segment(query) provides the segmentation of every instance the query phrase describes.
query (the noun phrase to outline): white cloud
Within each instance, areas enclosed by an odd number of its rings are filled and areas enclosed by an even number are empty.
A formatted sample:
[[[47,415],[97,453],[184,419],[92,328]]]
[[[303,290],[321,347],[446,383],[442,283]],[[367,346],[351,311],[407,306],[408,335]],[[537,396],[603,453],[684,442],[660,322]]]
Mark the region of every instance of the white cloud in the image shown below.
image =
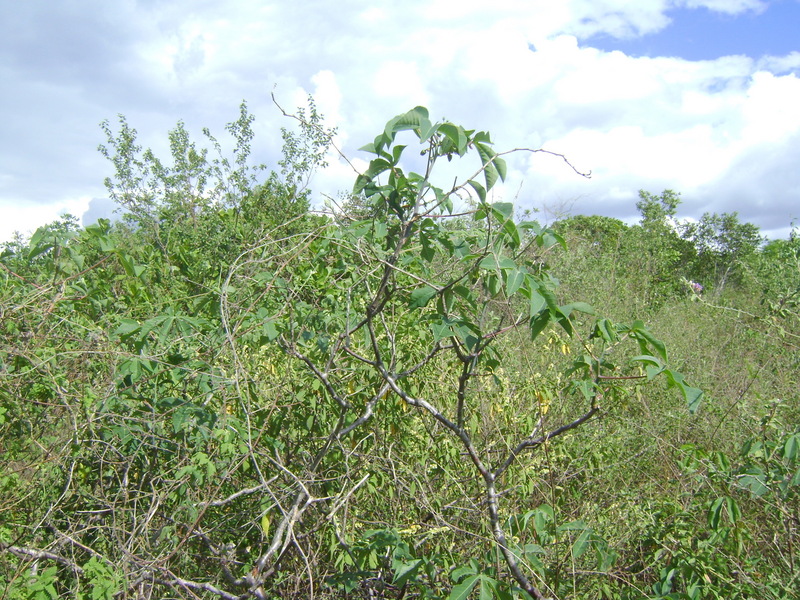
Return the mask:
[[[710,10],[727,14],[732,15],[750,11],[755,12],[761,12],[767,8],[767,3],[761,0],[684,0],[678,3],[689,8],[706,8]]]
[[[539,154],[510,157],[511,178],[496,194],[519,195],[520,204],[573,203],[575,212],[599,211],[622,218],[634,214],[637,189],[659,192],[667,186],[682,192],[688,214],[737,207],[744,218],[767,224],[763,198],[770,198],[769,211],[786,220],[800,201],[800,192],[783,169],[794,169],[800,154],[800,53],[757,59],[736,55],[705,62],[672,58],[637,58],[581,46],[577,41],[599,33],[620,37],[641,35],[668,27],[672,9],[701,7],[731,14],[761,11],[765,4],[754,0],[499,0],[495,3],[455,0],[393,2],[352,0],[291,3],[244,0],[233,2],[108,3],[97,0],[81,5],[63,5],[56,12],[24,3],[0,10],[0,42],[7,93],[0,100],[0,111],[13,117],[0,137],[0,203],[11,228],[31,229],[69,204],[67,198],[100,197],[105,174],[93,150],[102,139],[95,124],[122,111],[139,131],[144,145],[158,145],[179,118],[194,131],[206,125],[220,136],[243,97],[257,116],[258,158],[274,165],[280,145],[279,126],[291,127],[270,102],[272,90],[288,111],[303,103],[309,90],[330,124],[339,126],[338,144],[353,158],[364,159],[354,150],[372,139],[390,117],[420,104],[430,107],[432,118],[448,117],[467,127],[490,130],[500,149],[525,145],[566,153],[578,169],[594,171],[591,181],[578,177],[559,159]],[[315,188],[333,194],[352,185],[352,171],[346,163],[336,161],[314,181]],[[49,212],[6,208],[22,205],[23,198],[32,206],[60,206]],[[744,190],[758,198],[749,208],[743,197]],[[720,203],[722,191],[739,200]]]
[[[759,71],[753,74],[751,83],[742,106],[742,115],[746,123],[743,134],[745,146],[763,143],[776,143],[800,130],[800,79],[793,75],[776,76],[768,72]]]
[[[3,207],[3,218],[0,222],[0,241],[10,240],[14,234],[18,232],[24,236],[30,235],[41,225],[55,221],[64,214],[68,214],[79,217],[88,210],[91,200],[89,196],[62,200],[42,206],[43,205],[25,203],[9,204]]]

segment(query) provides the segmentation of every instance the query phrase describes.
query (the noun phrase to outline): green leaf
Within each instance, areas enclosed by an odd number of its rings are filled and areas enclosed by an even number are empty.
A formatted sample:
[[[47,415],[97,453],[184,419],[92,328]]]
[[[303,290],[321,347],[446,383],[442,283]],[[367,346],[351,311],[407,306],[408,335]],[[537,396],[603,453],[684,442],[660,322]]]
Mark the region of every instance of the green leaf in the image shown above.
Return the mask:
[[[539,536],[545,535],[549,533],[550,527],[553,523],[555,519],[554,511],[552,507],[546,504],[536,507],[534,514],[534,529]]]
[[[438,131],[447,137],[453,144],[456,148],[457,153],[462,156],[466,153],[468,140],[466,133],[462,127],[459,127],[451,123],[444,123],[439,125]]]
[[[786,441],[784,445],[784,449],[783,453],[786,460],[792,461],[796,460],[800,451],[800,434],[794,434],[789,437]]]
[[[507,165],[505,160],[496,155],[495,154],[494,164],[497,169],[499,175],[501,180],[505,181],[507,174]]]
[[[726,505],[728,513],[729,518],[732,525],[734,525],[740,520],[741,516],[741,510],[737,501],[733,498],[727,495],[726,500]]]
[[[421,308],[427,305],[428,302],[437,294],[437,290],[429,286],[424,286],[424,287],[416,289],[411,293],[409,304],[409,308],[413,309],[417,308]]]
[[[587,401],[592,402],[597,395],[598,387],[594,381],[589,379],[581,379],[583,380],[574,381],[573,384],[574,388],[578,390],[584,397]],[[581,362],[591,370],[591,363],[587,364],[585,360]]]
[[[499,176],[498,170],[491,160],[496,156],[495,151],[487,145],[483,143],[476,143],[475,146],[478,152],[484,166],[484,174],[486,181],[486,187],[487,191],[493,187]]]
[[[401,562],[395,569],[393,584],[398,587],[402,587],[408,581],[415,576],[423,562],[422,558],[406,562]]]
[[[390,162],[383,158],[376,158],[371,161],[367,169],[362,176],[365,177],[368,181],[372,181],[375,177],[392,168],[392,166]]]
[[[717,530],[720,524],[722,515],[722,508],[724,504],[725,497],[719,497],[711,505],[709,509],[707,518],[709,526],[712,530]]]
[[[491,163],[485,166],[484,172],[486,185],[486,189],[489,190],[494,186],[498,178],[497,170],[495,168]]]
[[[519,223],[518,226],[521,229],[534,231],[533,232],[538,235],[541,232],[542,228],[540,224],[536,221],[530,221],[526,220]]]
[[[680,373],[665,368],[664,372],[668,380],[669,387],[678,387],[686,402],[690,413],[695,413],[698,409],[704,392],[698,388],[695,388],[685,383],[685,377]]]
[[[592,540],[592,532],[591,528],[585,527],[581,532],[573,543],[571,549],[573,559],[578,559],[590,547]]]
[[[449,596],[448,595],[448,600],[466,600],[469,596],[473,589],[480,579],[480,575],[470,575],[463,582],[453,587]]]
[[[631,358],[629,362],[638,362],[643,363],[647,365],[652,365],[661,368],[662,364],[659,359],[651,355],[638,355]]]
[[[501,289],[501,279],[498,274],[490,273],[485,276],[484,283],[485,287],[493,297],[500,293]]]
[[[560,314],[560,310],[557,304],[556,298],[552,291],[543,286],[539,286],[538,290],[541,295],[544,299],[548,308],[553,316]]]
[[[680,388],[688,407],[690,413],[694,413],[698,410],[704,393],[701,389],[692,387],[681,383]]]
[[[475,191],[479,198],[481,202],[485,202],[487,193],[485,188],[478,182],[474,180],[469,180],[468,183]],[[479,209],[475,214],[475,220],[479,220],[485,217],[487,215]]]
[[[373,142],[366,144],[358,149],[358,151],[362,151],[367,152],[374,154],[378,154],[378,152],[376,148],[376,144]]]
[[[546,301],[539,291],[538,286],[532,285],[532,278],[528,277],[527,279],[529,286],[529,295],[530,301],[529,306],[530,310],[529,312],[530,318],[533,318],[539,314],[546,306]]]
[[[129,335],[138,331],[142,327],[135,319],[122,318],[119,325],[112,335],[114,337],[120,337]]]
[[[739,475],[737,482],[739,486],[749,490],[753,495],[760,496],[767,494],[770,490],[765,484],[766,478],[763,470],[758,467],[748,467],[742,475]]]
[[[392,150],[392,154],[393,160],[392,164],[396,165],[399,161],[401,157],[402,153],[407,146],[405,145],[396,145]]]
[[[556,530],[557,532],[574,531],[583,531],[587,529],[587,526],[585,522],[581,520],[573,521],[559,525]]]
[[[516,269],[518,270],[506,271],[506,294],[509,298],[518,291],[524,282],[526,273],[521,269]]]
[[[141,279],[144,272],[147,266],[139,265],[134,263],[132,258],[128,256],[123,254],[119,254],[118,256],[120,260],[127,275],[133,277]]]
[[[491,208],[494,215],[498,220],[502,222],[506,220],[512,219],[513,215],[513,203],[503,202],[492,203]]]
[[[521,244],[521,238],[518,229],[516,225],[512,219],[507,219],[503,224],[503,230],[506,235],[509,239],[509,245],[514,249],[518,248]]]
[[[587,314],[591,315],[595,315],[596,313],[595,309],[587,303],[583,302],[574,302],[560,307],[562,313],[569,317],[573,311],[581,312]]]
[[[502,256],[499,261],[499,267],[502,269],[507,271],[512,270],[517,270],[517,265],[514,260],[508,257]]]
[[[486,270],[493,271],[499,273],[499,266],[497,262],[496,258],[493,254],[489,254],[480,261],[479,267]]]
[[[456,294],[471,305],[474,306],[476,305],[476,300],[472,292],[468,287],[460,285],[456,285],[452,288],[455,294]]]
[[[549,323],[551,319],[551,313],[547,310],[543,310],[534,316],[531,317],[529,327],[531,335],[531,339],[535,339],[546,327]]]
[[[613,323],[608,318],[603,318],[596,322],[595,327],[590,337],[590,339],[599,337],[608,343],[615,343],[619,338]]]
[[[279,335],[275,322],[272,320],[266,320],[262,326],[262,330],[264,334],[270,342],[274,341]]]
[[[434,341],[437,342],[455,334],[452,325],[453,321],[446,318],[444,318],[439,322],[435,322],[431,324],[431,329],[434,336]]]
[[[495,597],[497,581],[487,576],[482,575],[480,579],[479,596],[479,600],[493,600]]]
[[[488,132],[481,131],[476,133],[473,138],[473,142],[475,143],[492,144],[490,136]]]
[[[640,321],[636,321],[632,327],[632,332],[638,341],[643,352],[646,352],[646,348],[642,341],[646,341],[657,353],[663,361],[667,362],[667,353],[665,345],[662,341],[656,338]]]
[[[397,132],[405,130],[416,130],[421,140],[427,139],[431,132],[432,126],[429,119],[428,110],[424,107],[418,106],[402,115],[396,117],[387,123],[384,134],[393,140]]]
[[[663,367],[660,367],[651,365],[647,365],[645,368],[646,377],[648,382],[653,380],[657,376],[663,372]]]
[[[800,486],[800,468],[798,468],[798,469],[794,474],[789,483],[790,486]]]

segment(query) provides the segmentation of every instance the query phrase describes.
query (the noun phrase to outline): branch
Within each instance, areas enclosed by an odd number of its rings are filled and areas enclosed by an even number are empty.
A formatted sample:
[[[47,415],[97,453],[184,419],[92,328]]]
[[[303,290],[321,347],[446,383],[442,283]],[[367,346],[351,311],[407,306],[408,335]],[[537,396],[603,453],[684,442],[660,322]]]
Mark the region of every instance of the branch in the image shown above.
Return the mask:
[[[28,558],[32,560],[51,560],[69,568],[78,575],[83,575],[84,572],[82,568],[72,561],[57,554],[50,552],[26,547],[14,546],[0,541],[0,552],[8,552],[22,558]]]
[[[513,463],[518,455],[526,449],[540,445],[564,433],[581,425],[589,420],[600,411],[600,408],[595,406],[589,411],[577,419],[569,423],[555,429],[537,438],[528,437],[519,443],[511,452],[508,457],[504,462],[494,473],[495,478],[499,478]]]
[[[240,497],[256,493],[267,489],[267,484],[277,480],[277,475],[266,482],[254,487],[240,490],[223,499],[219,500],[196,503],[195,506],[204,508],[224,506],[234,501]]]
[[[176,586],[192,590],[200,590],[209,592],[216,595],[225,600],[241,600],[242,596],[238,594],[232,594],[218,588],[210,583],[204,582],[202,583],[184,579],[174,575],[172,575],[171,579],[153,578],[153,582],[161,585]]]
[[[502,156],[508,154],[519,152],[542,153],[561,158],[575,173],[585,178],[591,178],[591,171],[583,172],[579,170],[567,159],[565,155],[557,152],[546,150],[541,148],[537,149],[523,148],[517,148],[499,153],[496,156]]]

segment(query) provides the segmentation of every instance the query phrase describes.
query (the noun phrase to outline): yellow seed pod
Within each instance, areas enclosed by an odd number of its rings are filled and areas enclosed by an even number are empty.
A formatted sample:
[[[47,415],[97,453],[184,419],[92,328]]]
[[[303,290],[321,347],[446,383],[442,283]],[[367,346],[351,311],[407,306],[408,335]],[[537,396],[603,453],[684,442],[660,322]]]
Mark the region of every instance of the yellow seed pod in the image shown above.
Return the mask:
[[[561,348],[561,350],[562,354],[566,355],[570,353],[571,352],[570,349],[566,343],[562,343]]]
[[[539,405],[541,415],[546,415],[549,410],[550,403],[550,399],[549,394],[538,391],[536,395]]]
[[[269,531],[271,520],[270,515],[270,511],[266,511],[261,518],[261,527],[265,538],[269,536]]]

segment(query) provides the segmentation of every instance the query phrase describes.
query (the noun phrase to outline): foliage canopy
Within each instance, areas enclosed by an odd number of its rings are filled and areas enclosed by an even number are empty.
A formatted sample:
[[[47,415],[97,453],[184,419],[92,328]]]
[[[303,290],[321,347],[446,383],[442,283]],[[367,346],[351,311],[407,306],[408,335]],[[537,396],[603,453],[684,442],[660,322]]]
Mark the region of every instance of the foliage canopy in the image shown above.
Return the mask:
[[[674,462],[687,477],[714,482],[702,524],[668,495],[654,497],[658,512],[637,515],[642,528],[626,539],[618,534],[619,520],[596,511],[605,465],[634,460],[640,450],[615,446],[612,423],[641,423],[641,410],[656,398],[681,419],[695,419],[704,394],[670,363],[665,342],[632,313],[615,318],[601,314],[562,279],[592,255],[602,261],[622,250],[656,264],[642,288],[649,294],[675,276],[678,257],[694,248],[696,260],[741,261],[737,286],[774,276],[759,266],[758,235],[733,215],[711,216],[690,233],[662,235],[679,202],[670,191],[657,198],[643,192],[639,230],[605,218],[577,218],[553,228],[516,219],[511,203],[488,201],[490,190],[508,174],[504,154],[494,150],[490,134],[431,119],[423,106],[393,118],[363,151],[370,155],[369,167],[355,178],[351,213],[330,218],[310,213],[306,188],[314,169],[323,164],[331,138],[312,102],[297,118],[301,132],[285,131],[280,174],[249,163],[253,119],[243,103],[238,120],[227,126],[236,146],[230,159],[206,130],[210,150],[194,145],[181,123],[170,134],[171,165],[137,146],[136,133],[121,116],[117,133],[103,123],[108,142],[100,148],[117,170],[106,186],[126,213],[122,223],[103,221],[83,229],[67,218],[4,251],[0,284],[0,425],[6,464],[0,476],[0,585],[8,598],[108,598],[439,597],[458,598],[634,597],[707,598],[745,584],[729,558],[739,559],[756,537],[744,528],[746,503],[765,499],[787,514],[797,514],[798,434],[763,420],[763,433],[733,462],[722,452],[682,442]],[[757,323],[771,333],[782,327],[784,344],[796,344],[796,291],[781,299],[765,286],[765,311]],[[588,268],[580,281],[609,307],[637,293],[621,273],[611,295],[594,286]],[[433,184],[440,161],[459,160],[468,175],[445,188]],[[770,254],[798,258],[795,246],[768,247]],[[781,598],[779,581],[750,587]],[[422,156],[420,173],[408,170],[409,155]],[[712,306],[695,293],[691,307]],[[672,298],[688,299],[680,283]],[[688,410],[676,411],[674,391]],[[709,536],[692,543],[697,530]]]

